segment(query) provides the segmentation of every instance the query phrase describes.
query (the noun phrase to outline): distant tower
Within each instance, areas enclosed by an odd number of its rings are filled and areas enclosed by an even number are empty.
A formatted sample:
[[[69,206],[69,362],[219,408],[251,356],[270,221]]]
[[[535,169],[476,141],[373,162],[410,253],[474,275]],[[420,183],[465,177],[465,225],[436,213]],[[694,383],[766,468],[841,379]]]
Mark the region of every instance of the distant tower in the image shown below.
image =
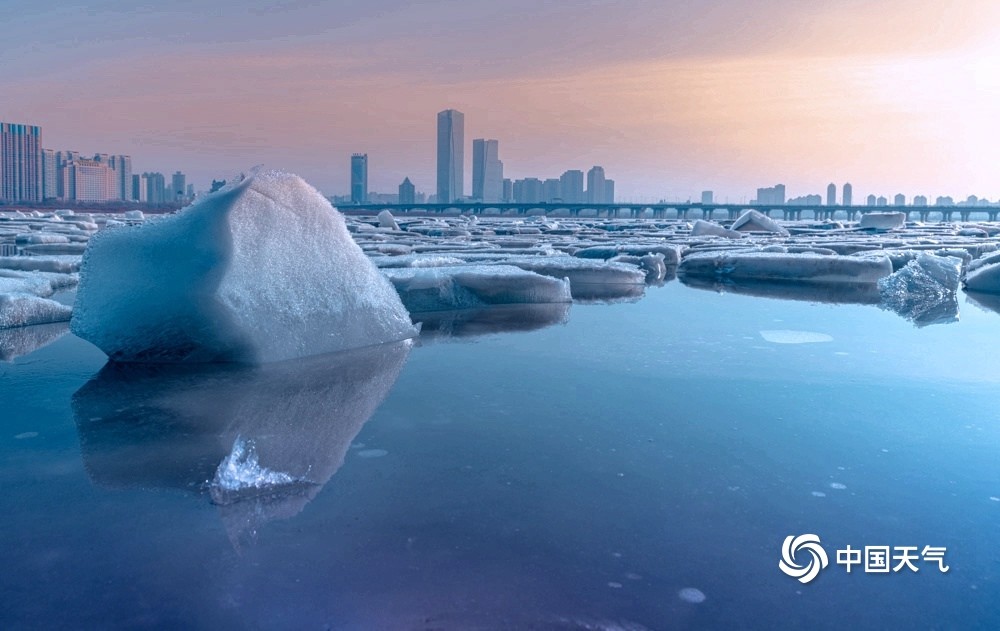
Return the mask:
[[[33,202],[42,201],[44,185],[41,128],[37,126],[5,123],[0,122],[0,200]]]
[[[852,185],[849,183],[845,183],[843,187],[842,202],[843,206],[852,206]]]
[[[712,190],[705,190],[707,191],[702,191],[701,196],[701,203],[710,205],[713,204],[714,194]]]
[[[486,202],[500,202],[503,191],[503,166],[498,157],[498,140],[476,139],[473,142],[473,165],[472,198]]]
[[[834,183],[830,183],[827,188],[827,195],[826,206],[832,206],[836,205],[836,186]]]
[[[178,201],[183,199],[186,191],[186,176],[182,172],[178,171],[172,175],[171,184],[171,199],[168,201]]]
[[[902,193],[895,195],[893,201],[895,206],[903,206],[906,204],[905,197]]]
[[[355,153],[351,157],[351,203],[362,204],[367,202],[368,194],[368,158],[367,154]]]
[[[437,114],[437,203],[451,203],[461,198],[464,194],[464,114],[454,109],[448,109]]]
[[[612,179],[605,179],[605,203],[614,203],[615,199],[615,181]]]
[[[598,204],[606,203],[606,198],[605,173],[603,167],[598,166],[594,166],[587,172],[587,181],[586,202]]]
[[[567,203],[585,203],[584,184],[584,173],[579,170],[569,170],[564,172],[560,178],[560,194],[563,201]]]
[[[407,176],[399,186],[398,190],[399,204],[415,204],[415,188]]]

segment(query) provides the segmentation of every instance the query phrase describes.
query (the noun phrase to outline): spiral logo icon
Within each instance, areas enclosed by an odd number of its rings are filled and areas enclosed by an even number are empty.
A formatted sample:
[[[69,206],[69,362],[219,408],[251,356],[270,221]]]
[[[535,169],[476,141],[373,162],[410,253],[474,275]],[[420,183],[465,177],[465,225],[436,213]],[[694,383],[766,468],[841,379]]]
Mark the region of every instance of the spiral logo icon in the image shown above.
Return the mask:
[[[804,584],[808,583],[815,579],[821,570],[828,566],[828,556],[821,544],[819,536],[814,534],[804,534],[797,536],[789,535],[784,540],[781,553],[782,558],[779,564],[779,569],[787,575],[797,579]],[[801,551],[809,554],[808,562],[804,564],[798,564],[796,557]]]

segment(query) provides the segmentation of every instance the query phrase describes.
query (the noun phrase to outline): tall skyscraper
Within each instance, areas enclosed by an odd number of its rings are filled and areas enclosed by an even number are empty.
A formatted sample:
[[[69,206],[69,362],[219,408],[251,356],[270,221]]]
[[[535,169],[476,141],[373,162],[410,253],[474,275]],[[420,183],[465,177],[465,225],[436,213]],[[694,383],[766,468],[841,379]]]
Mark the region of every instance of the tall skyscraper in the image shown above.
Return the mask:
[[[756,203],[759,205],[784,205],[786,196],[785,186],[781,183],[772,187],[758,188],[757,191]]]
[[[398,188],[398,202],[401,204],[411,204],[415,203],[415,187],[411,182],[407,176]]]
[[[456,110],[449,109],[438,113],[437,118],[437,199],[438,203],[451,203],[464,196],[464,114]]]
[[[503,178],[503,190],[502,194],[501,201],[506,202],[510,202],[514,201],[513,190],[513,181],[509,178]]]
[[[178,171],[172,175],[169,195],[170,197],[169,201],[174,202],[183,201],[186,193],[186,176],[182,172]]]
[[[848,183],[843,184],[842,203],[845,206],[852,206],[852,184]]]
[[[351,155],[351,203],[362,204],[368,202],[368,158],[367,154],[355,153]]]
[[[150,204],[162,204],[168,201],[168,197],[165,177],[162,173],[156,172],[142,174],[142,179],[145,180],[146,188],[146,202]]]
[[[605,179],[605,192],[604,203],[614,203],[615,199],[615,181],[612,179]]]
[[[473,167],[472,198],[486,202],[501,202],[503,191],[503,165],[498,156],[498,140],[477,139],[473,140]]]
[[[708,190],[706,191],[702,191],[701,196],[701,204],[713,204],[714,196],[713,191]]]
[[[605,173],[603,167],[598,166],[594,166],[587,172],[587,181],[586,202],[598,204],[606,203]]]
[[[567,170],[560,176],[560,193],[564,202],[569,203],[583,203],[586,201],[584,189],[584,173],[580,170]]]
[[[41,127],[21,124],[0,123],[0,200],[12,201],[37,202],[42,200],[43,186]]]
[[[830,183],[827,188],[826,206],[832,206],[836,205],[836,191],[837,187],[834,183]]]
[[[127,155],[113,155],[109,157],[109,166],[115,171],[116,187],[117,187],[116,198],[122,200],[128,200],[132,199],[132,164],[131,157]]]
[[[58,197],[59,186],[58,183],[60,174],[56,158],[56,151],[49,149],[42,149],[42,156],[43,188],[42,199],[53,199]]]
[[[901,193],[894,195],[893,204],[896,206],[904,206],[906,202],[905,199],[905,195]]]

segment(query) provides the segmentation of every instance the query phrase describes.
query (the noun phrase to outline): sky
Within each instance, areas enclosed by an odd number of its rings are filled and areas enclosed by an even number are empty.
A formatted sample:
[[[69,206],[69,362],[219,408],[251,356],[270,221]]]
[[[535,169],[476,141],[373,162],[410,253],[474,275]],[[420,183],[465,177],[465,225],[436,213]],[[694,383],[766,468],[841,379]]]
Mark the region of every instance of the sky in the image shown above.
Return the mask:
[[[274,0],[263,2],[176,0],[147,4],[133,0],[4,0],[0,5],[3,45],[0,49],[0,121],[41,125],[45,148],[132,155],[134,171],[184,171],[199,188],[258,164],[298,173],[328,195],[348,193],[350,153],[368,153],[370,190],[392,193],[407,175],[422,192],[435,192],[436,112],[450,107],[465,112],[466,194],[471,190],[471,139],[498,138],[506,177],[558,177],[563,171],[601,165],[616,182],[617,199],[629,201],[685,200],[711,188],[720,202],[752,199],[756,188],[784,182],[790,196],[824,192],[828,182],[852,182],[856,200],[868,193],[1000,198],[1000,8],[997,0]]]

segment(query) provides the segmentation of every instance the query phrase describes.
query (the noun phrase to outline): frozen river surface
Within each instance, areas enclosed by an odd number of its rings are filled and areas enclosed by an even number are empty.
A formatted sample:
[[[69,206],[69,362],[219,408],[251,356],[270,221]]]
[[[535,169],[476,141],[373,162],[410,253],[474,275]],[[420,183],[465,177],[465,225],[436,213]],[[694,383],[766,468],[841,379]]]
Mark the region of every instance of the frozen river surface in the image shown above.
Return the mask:
[[[70,334],[0,366],[0,569],[0,628],[422,629],[923,628],[1000,628],[1000,411],[996,354],[1000,315],[959,294],[959,320],[923,328],[863,300],[840,304],[723,293],[670,282],[635,302],[497,308],[486,316],[429,323],[421,341],[248,369],[113,368],[96,348]],[[837,563],[836,550],[869,546],[923,547],[945,547],[946,574],[934,562],[917,558],[912,569],[873,574]],[[807,585],[779,571],[784,539],[803,534],[817,534],[830,563]],[[802,566],[816,559],[801,548],[793,559]]]

